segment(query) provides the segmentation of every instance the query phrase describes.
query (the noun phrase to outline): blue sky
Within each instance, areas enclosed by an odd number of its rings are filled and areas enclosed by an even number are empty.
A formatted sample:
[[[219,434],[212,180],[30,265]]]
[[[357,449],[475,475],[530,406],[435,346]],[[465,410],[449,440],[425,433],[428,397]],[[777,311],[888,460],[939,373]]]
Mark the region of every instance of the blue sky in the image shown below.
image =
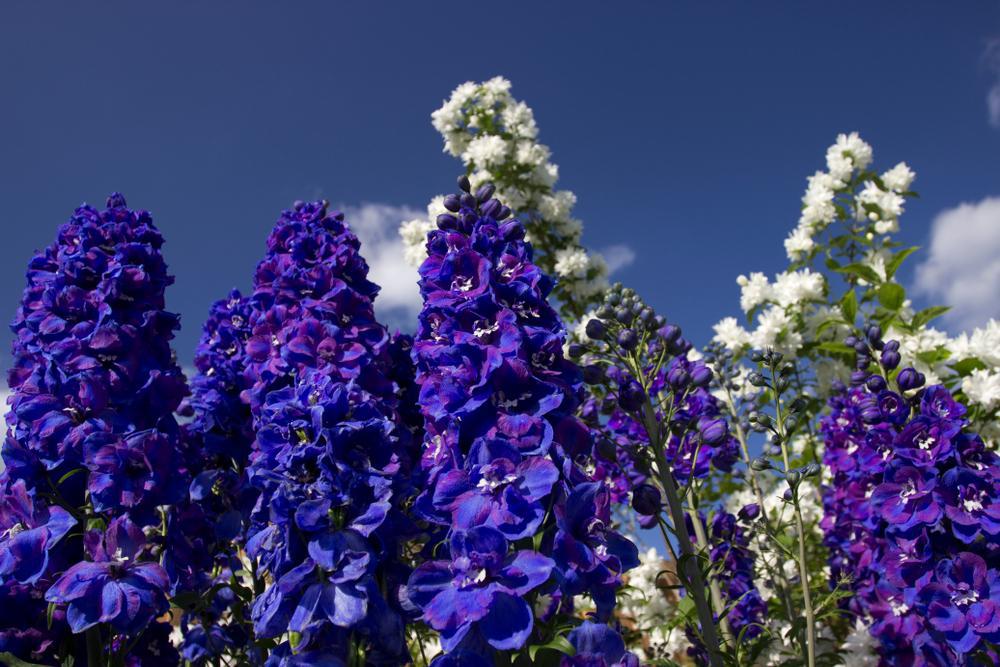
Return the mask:
[[[502,74],[512,80],[514,95],[530,104],[561,173],[560,186],[576,192],[587,245],[596,248],[623,243],[636,250],[636,260],[618,274],[700,343],[709,339],[713,322],[738,310],[737,274],[759,269],[773,274],[785,264],[782,240],[795,223],[806,176],[823,167],[823,154],[838,132],[856,130],[875,147],[876,165],[887,168],[904,159],[915,169],[921,198],[908,205],[901,240],[928,247],[940,220],[930,281],[952,299],[968,292],[948,286],[987,281],[998,273],[967,273],[984,262],[1000,262],[1000,198],[1000,157],[1000,4],[995,2],[685,3],[663,2],[345,3],[302,2],[5,3],[0,13],[0,203],[4,240],[0,247],[0,315],[12,318],[23,283],[24,268],[33,250],[50,243],[56,228],[83,200],[97,204],[112,190],[124,191],[131,206],[150,209],[168,241],[164,252],[178,280],[167,296],[185,324],[175,346],[182,361],[190,359],[207,306],[234,286],[246,288],[274,218],[294,200],[320,197],[349,208],[365,204],[422,209],[432,195],[449,190],[461,165],[444,153],[428,116],[459,82]],[[951,327],[1000,314],[993,288]],[[979,254],[969,261],[955,235],[974,219]]]

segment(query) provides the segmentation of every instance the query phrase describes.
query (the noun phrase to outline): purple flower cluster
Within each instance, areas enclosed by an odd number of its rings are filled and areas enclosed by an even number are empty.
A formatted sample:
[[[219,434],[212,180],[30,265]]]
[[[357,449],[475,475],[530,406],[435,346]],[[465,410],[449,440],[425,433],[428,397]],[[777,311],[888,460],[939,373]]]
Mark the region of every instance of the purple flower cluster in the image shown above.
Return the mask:
[[[112,194],[104,211],[84,205],[60,228],[55,242],[30,261],[22,302],[12,326],[14,362],[8,378],[13,393],[3,454],[6,468],[0,477],[0,608],[15,609],[23,621],[0,633],[0,651],[9,650],[27,660],[51,659],[51,651],[80,652],[65,630],[79,633],[99,623],[113,634],[100,637],[108,651],[121,643],[114,633],[131,634],[136,653],[163,634],[152,620],[166,608],[167,575],[156,559],[160,507],[180,499],[188,481],[179,453],[180,431],[172,415],[188,389],[169,346],[178,324],[177,316],[165,310],[164,291],[172,281],[160,251],[163,240],[147,212],[128,209],[122,195]],[[46,623],[44,599],[56,605],[52,624]],[[156,539],[147,545],[144,530]],[[161,658],[170,664],[169,651]]]
[[[756,587],[755,578],[755,565],[756,555],[749,549],[750,537],[747,526],[741,525],[740,521],[748,521],[759,514],[757,507],[752,504],[740,512],[739,518],[722,510],[717,511],[708,525],[709,558],[723,598],[723,602],[728,610],[726,617],[734,636],[739,637],[741,642],[752,640],[762,634],[767,615],[767,606]],[[700,644],[695,633],[689,627],[687,634],[692,643],[687,652],[701,664],[708,664],[708,655]]]
[[[972,664],[975,655],[1000,641],[1000,463],[978,435],[968,431],[964,407],[942,386],[925,387],[922,375],[907,367],[890,380],[880,374],[856,373],[852,388],[843,387],[830,401],[831,413],[821,423],[825,441],[824,461],[833,474],[832,484],[824,489],[824,542],[829,547],[832,583],[847,582],[854,595],[845,602],[848,610],[869,621],[871,634],[880,641],[882,655],[896,664],[941,665]],[[884,370],[892,371],[900,361],[893,341],[883,343],[877,329],[864,340],[850,342],[862,347],[871,345]]]
[[[251,410],[256,437],[248,471],[249,482],[260,493],[251,513],[246,549],[272,583],[253,601],[252,618],[257,637],[268,638],[293,633],[294,641],[280,645],[268,664],[301,664],[301,656],[331,652],[344,661],[352,647],[365,644],[368,659],[378,664],[402,664],[407,659],[400,614],[394,609],[395,593],[399,542],[409,530],[397,511],[408,483],[404,478],[410,430],[400,424],[397,402],[400,389],[393,381],[401,372],[392,370],[392,345],[386,331],[374,318],[372,302],[379,288],[367,279],[368,267],[358,251],[360,244],[339,213],[328,214],[325,202],[299,203],[283,213],[269,237],[267,253],[256,269],[253,294],[249,297],[249,336],[244,347],[245,398]]]
[[[581,469],[593,447],[591,432],[574,414],[582,394],[580,370],[563,356],[564,328],[547,300],[554,282],[533,263],[531,246],[524,241],[525,229],[493,195],[495,189],[488,184],[472,194],[465,178],[459,180],[464,192],[444,198],[447,213],[440,216],[427,241],[428,257],[420,268],[420,287],[424,302],[413,352],[426,430],[421,465],[424,481],[415,508],[435,528],[427,551],[437,556],[414,570],[405,591],[406,602],[416,608],[424,622],[441,633],[443,648],[452,656],[521,648],[530,638],[536,618],[530,601],[543,591],[551,599],[541,618],[572,609],[573,596],[587,594],[595,600],[600,620],[610,617],[622,572],[638,564],[636,547],[610,528],[610,492]]]

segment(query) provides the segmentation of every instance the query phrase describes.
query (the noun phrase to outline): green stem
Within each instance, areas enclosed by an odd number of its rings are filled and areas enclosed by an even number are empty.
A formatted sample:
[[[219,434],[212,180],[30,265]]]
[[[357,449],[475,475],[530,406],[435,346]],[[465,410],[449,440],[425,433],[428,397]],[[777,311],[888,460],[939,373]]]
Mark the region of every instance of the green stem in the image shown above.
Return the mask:
[[[709,588],[713,610],[719,621],[720,628],[724,641],[728,644],[733,644],[733,634],[728,619],[725,615],[725,606],[718,580],[709,574]],[[687,512],[693,524],[696,540],[701,551],[707,555],[710,551],[710,547],[704,527],[696,507],[689,507]]]
[[[715,619],[705,594],[706,587],[685,522],[684,512],[678,490],[663,452],[663,439],[660,433],[660,429],[651,405],[648,401],[644,407],[644,425],[656,459],[656,473],[664,492],[674,529],[682,555],[683,565],[678,567],[678,575],[683,578],[682,583],[693,601],[702,627],[701,632],[711,667],[722,667],[723,663],[719,637],[716,630]]]

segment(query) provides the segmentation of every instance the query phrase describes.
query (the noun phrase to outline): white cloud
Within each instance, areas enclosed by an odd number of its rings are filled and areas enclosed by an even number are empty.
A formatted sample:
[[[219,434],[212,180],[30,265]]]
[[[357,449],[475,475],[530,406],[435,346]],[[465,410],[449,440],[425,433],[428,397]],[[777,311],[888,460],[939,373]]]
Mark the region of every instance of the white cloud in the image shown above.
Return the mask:
[[[1000,128],[1000,38],[989,41],[984,56],[984,61],[987,67],[994,75],[994,81],[987,95],[987,105],[990,124],[995,127]]]
[[[609,274],[613,273],[630,265],[634,262],[636,255],[635,251],[627,245],[623,244],[617,244],[605,248],[600,251],[608,266]]]
[[[376,313],[379,319],[392,330],[398,328],[406,333],[416,330],[416,317],[421,308],[422,302],[417,284],[418,277],[417,270],[404,260],[402,240],[397,231],[402,221],[420,217],[425,213],[415,208],[378,203],[364,203],[359,206],[347,206],[343,208],[346,220],[362,242],[362,253],[371,268],[369,278],[383,288],[375,301]]]
[[[933,221],[928,257],[916,270],[916,289],[953,309],[945,316],[949,324],[957,328],[968,329],[985,324],[989,318],[1000,316],[1000,197],[988,197],[976,203],[965,203],[939,213]]]

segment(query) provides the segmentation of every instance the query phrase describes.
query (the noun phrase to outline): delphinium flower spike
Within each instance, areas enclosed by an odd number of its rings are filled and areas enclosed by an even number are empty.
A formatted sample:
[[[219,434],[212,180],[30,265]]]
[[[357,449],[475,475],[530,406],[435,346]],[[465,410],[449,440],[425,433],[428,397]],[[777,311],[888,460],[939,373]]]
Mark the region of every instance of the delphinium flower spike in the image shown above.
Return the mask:
[[[445,210],[427,239],[428,257],[419,270],[424,305],[413,351],[426,430],[422,460],[426,486],[416,503],[417,512],[436,528],[425,551],[431,559],[415,569],[404,595],[426,624],[440,633],[448,661],[468,651],[489,657],[496,651],[517,651],[529,643],[551,641],[557,622],[572,613],[574,596],[587,595],[596,603],[596,622],[609,621],[622,572],[638,563],[636,547],[610,528],[610,497],[603,483],[594,481],[576,462],[588,457],[593,446],[589,430],[573,415],[582,395],[579,369],[563,356],[564,327],[547,300],[554,283],[534,264],[523,226],[494,195],[494,186],[487,184],[472,192],[467,177],[459,178],[460,193],[444,197]]]
[[[713,374],[702,362],[687,358],[691,348],[678,327],[668,324],[640,299],[632,289],[615,284],[585,328],[587,342],[571,346],[570,353],[585,362],[584,375],[608,417],[602,428],[617,451],[597,454],[607,468],[621,467],[616,479],[644,480],[630,488],[633,508],[643,516],[643,525],[660,525],[668,546],[677,545],[678,576],[686,594],[692,598],[700,628],[694,628],[710,664],[719,665],[734,636],[717,576],[708,577],[699,564],[699,554],[707,562],[711,546],[698,503],[698,484],[714,470],[730,471],[738,456],[738,444],[729,432],[718,401],[707,391]]]
[[[389,336],[375,319],[372,302],[379,288],[367,279],[368,267],[359,252],[360,244],[340,213],[328,213],[326,202],[298,203],[282,214],[269,237],[267,253],[255,273],[244,362],[247,385],[244,395],[250,406],[256,436],[248,472],[250,482],[260,495],[252,512],[246,548],[269,583],[253,602],[252,618],[258,638],[290,638],[278,645],[268,664],[300,664],[304,661],[355,659],[360,653],[376,664],[404,664],[408,659],[394,590],[399,577],[398,548],[408,529],[398,510],[407,487],[403,478],[411,430],[400,421]]]
[[[169,346],[179,318],[164,309],[164,291],[172,281],[160,251],[163,240],[147,212],[129,209],[121,195],[112,194],[104,211],[84,205],[60,228],[55,242],[30,261],[25,291],[14,324],[14,363],[8,379],[13,392],[3,453],[6,468],[0,477],[0,592],[4,609],[16,604],[35,630],[9,646],[27,660],[86,655],[91,666],[158,651],[166,665],[178,658],[166,639],[168,627],[154,620],[167,609],[168,577],[158,561],[163,539],[161,507],[177,501],[188,483],[179,452],[179,429],[172,415],[188,389]],[[86,634],[86,649],[65,631]],[[50,604],[47,623],[42,594]]]
[[[906,664],[949,665],[996,664],[1000,629],[1000,460],[967,425],[966,409],[941,385],[926,386],[923,374],[909,367],[899,370],[898,342],[883,340],[880,326],[873,325],[844,341],[856,350],[857,362],[850,388],[841,384],[830,402],[831,414],[821,422],[825,443],[824,461],[832,473],[831,484],[824,489],[824,541],[830,550],[831,584],[849,588],[854,595],[844,601],[845,608],[869,626],[883,659]]]

